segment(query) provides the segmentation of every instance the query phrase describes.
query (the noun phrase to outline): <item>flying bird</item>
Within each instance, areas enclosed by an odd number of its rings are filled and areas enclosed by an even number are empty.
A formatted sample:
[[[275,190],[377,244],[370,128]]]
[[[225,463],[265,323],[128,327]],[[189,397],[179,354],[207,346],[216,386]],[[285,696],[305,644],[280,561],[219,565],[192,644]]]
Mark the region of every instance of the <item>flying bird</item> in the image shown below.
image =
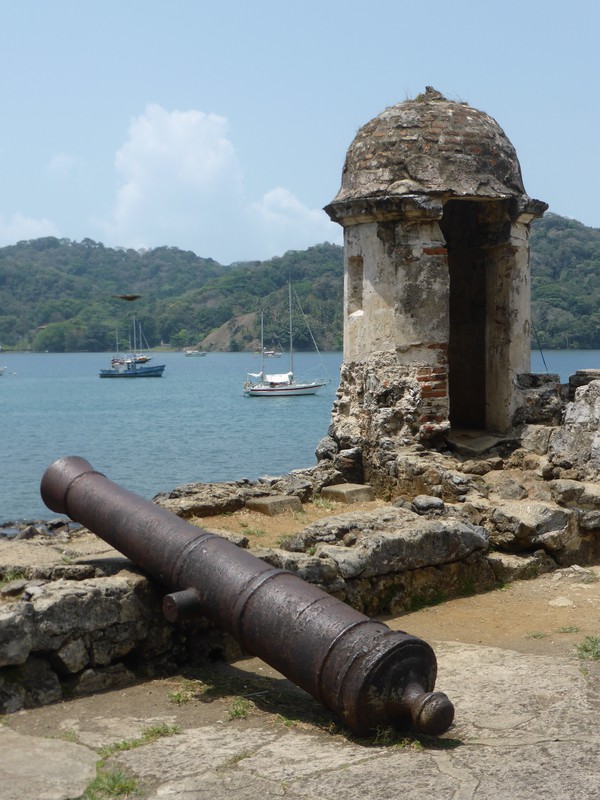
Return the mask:
[[[113,294],[112,297],[117,299],[121,299],[129,302],[134,301],[141,297],[141,295],[139,294],[124,294],[120,295],[116,294]]]

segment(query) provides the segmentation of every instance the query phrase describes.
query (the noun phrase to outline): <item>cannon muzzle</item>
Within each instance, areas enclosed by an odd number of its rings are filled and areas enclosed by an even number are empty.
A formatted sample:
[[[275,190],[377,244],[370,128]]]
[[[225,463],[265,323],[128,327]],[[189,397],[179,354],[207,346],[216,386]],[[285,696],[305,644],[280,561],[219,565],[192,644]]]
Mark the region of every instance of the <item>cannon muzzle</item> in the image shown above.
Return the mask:
[[[55,512],[65,514],[102,538],[170,590],[163,603],[164,615],[172,621],[197,611],[234,637],[246,652],[259,657],[334,712],[356,734],[363,737],[386,725],[432,735],[446,732],[454,717],[454,707],[445,694],[433,691],[438,667],[433,650],[425,641],[371,619],[290,572],[273,567],[224,538],[197,527],[110,481],[81,457],[57,459],[45,472],[41,482],[41,495],[46,505]]]

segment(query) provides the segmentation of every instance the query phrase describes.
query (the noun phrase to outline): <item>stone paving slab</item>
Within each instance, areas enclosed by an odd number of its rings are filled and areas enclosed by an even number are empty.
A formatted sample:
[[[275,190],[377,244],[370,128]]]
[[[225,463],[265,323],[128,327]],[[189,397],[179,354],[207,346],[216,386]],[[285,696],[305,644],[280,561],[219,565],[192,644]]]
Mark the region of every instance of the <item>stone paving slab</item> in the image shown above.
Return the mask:
[[[4,800],[23,800],[23,798],[34,798],[38,800],[59,800],[78,797],[84,792],[86,787],[96,776],[97,754],[92,750],[79,744],[52,738],[33,737],[20,734],[0,724],[0,797]]]
[[[137,778],[141,799],[216,800],[233,797],[249,800],[279,797],[295,800],[349,800],[393,800],[401,796],[412,800],[529,800],[568,800],[597,797],[600,785],[600,664],[571,657],[541,656],[457,642],[435,642],[439,670],[437,688],[447,693],[457,708],[453,727],[439,739],[411,743],[407,746],[354,740],[349,734],[333,734],[301,720],[286,725],[277,714],[256,711],[246,719],[228,719],[225,705],[196,703],[187,712],[180,733],[110,756],[104,767],[123,770]],[[170,704],[158,714],[155,705],[145,710],[143,699],[135,704],[136,716],[127,713],[127,692],[140,692],[139,686],[98,697],[69,701],[52,708],[33,709],[4,717],[0,729],[0,800],[33,797],[54,800],[79,797],[99,755],[99,746],[134,737],[148,724],[176,722],[182,710]],[[271,669],[254,659],[243,664],[249,675]],[[167,692],[169,683],[153,682],[154,697]],[[64,739],[69,732],[78,743]]]

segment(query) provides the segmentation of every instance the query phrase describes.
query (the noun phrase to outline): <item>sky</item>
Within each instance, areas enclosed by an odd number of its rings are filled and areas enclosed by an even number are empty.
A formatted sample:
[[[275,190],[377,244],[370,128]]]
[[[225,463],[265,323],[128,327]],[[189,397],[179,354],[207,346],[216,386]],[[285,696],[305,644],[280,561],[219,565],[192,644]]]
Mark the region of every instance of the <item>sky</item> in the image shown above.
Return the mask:
[[[105,246],[130,248],[177,247],[224,264],[269,258],[324,242],[342,243],[342,230],[321,210],[338,192],[345,154],[358,129],[385,109],[433,86],[451,100],[464,101],[495,118],[517,150],[527,194],[550,204],[550,211],[600,228],[598,181],[600,174],[600,4],[595,0],[509,0],[494,3],[458,0],[167,0],[0,0],[0,246],[45,236],[102,242]]]

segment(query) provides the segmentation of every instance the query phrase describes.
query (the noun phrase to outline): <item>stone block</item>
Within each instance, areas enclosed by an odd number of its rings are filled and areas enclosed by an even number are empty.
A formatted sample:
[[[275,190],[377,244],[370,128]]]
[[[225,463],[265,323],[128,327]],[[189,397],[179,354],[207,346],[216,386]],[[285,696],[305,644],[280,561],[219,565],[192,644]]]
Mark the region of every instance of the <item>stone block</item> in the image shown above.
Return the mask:
[[[287,495],[283,496],[272,496],[253,498],[246,501],[245,507],[249,510],[264,514],[270,516],[286,513],[297,512],[302,511],[302,504],[299,498],[294,495]]]
[[[324,487],[321,491],[321,496],[326,499],[347,504],[362,502],[368,502],[375,499],[375,495],[372,487],[363,484],[345,483]]]

